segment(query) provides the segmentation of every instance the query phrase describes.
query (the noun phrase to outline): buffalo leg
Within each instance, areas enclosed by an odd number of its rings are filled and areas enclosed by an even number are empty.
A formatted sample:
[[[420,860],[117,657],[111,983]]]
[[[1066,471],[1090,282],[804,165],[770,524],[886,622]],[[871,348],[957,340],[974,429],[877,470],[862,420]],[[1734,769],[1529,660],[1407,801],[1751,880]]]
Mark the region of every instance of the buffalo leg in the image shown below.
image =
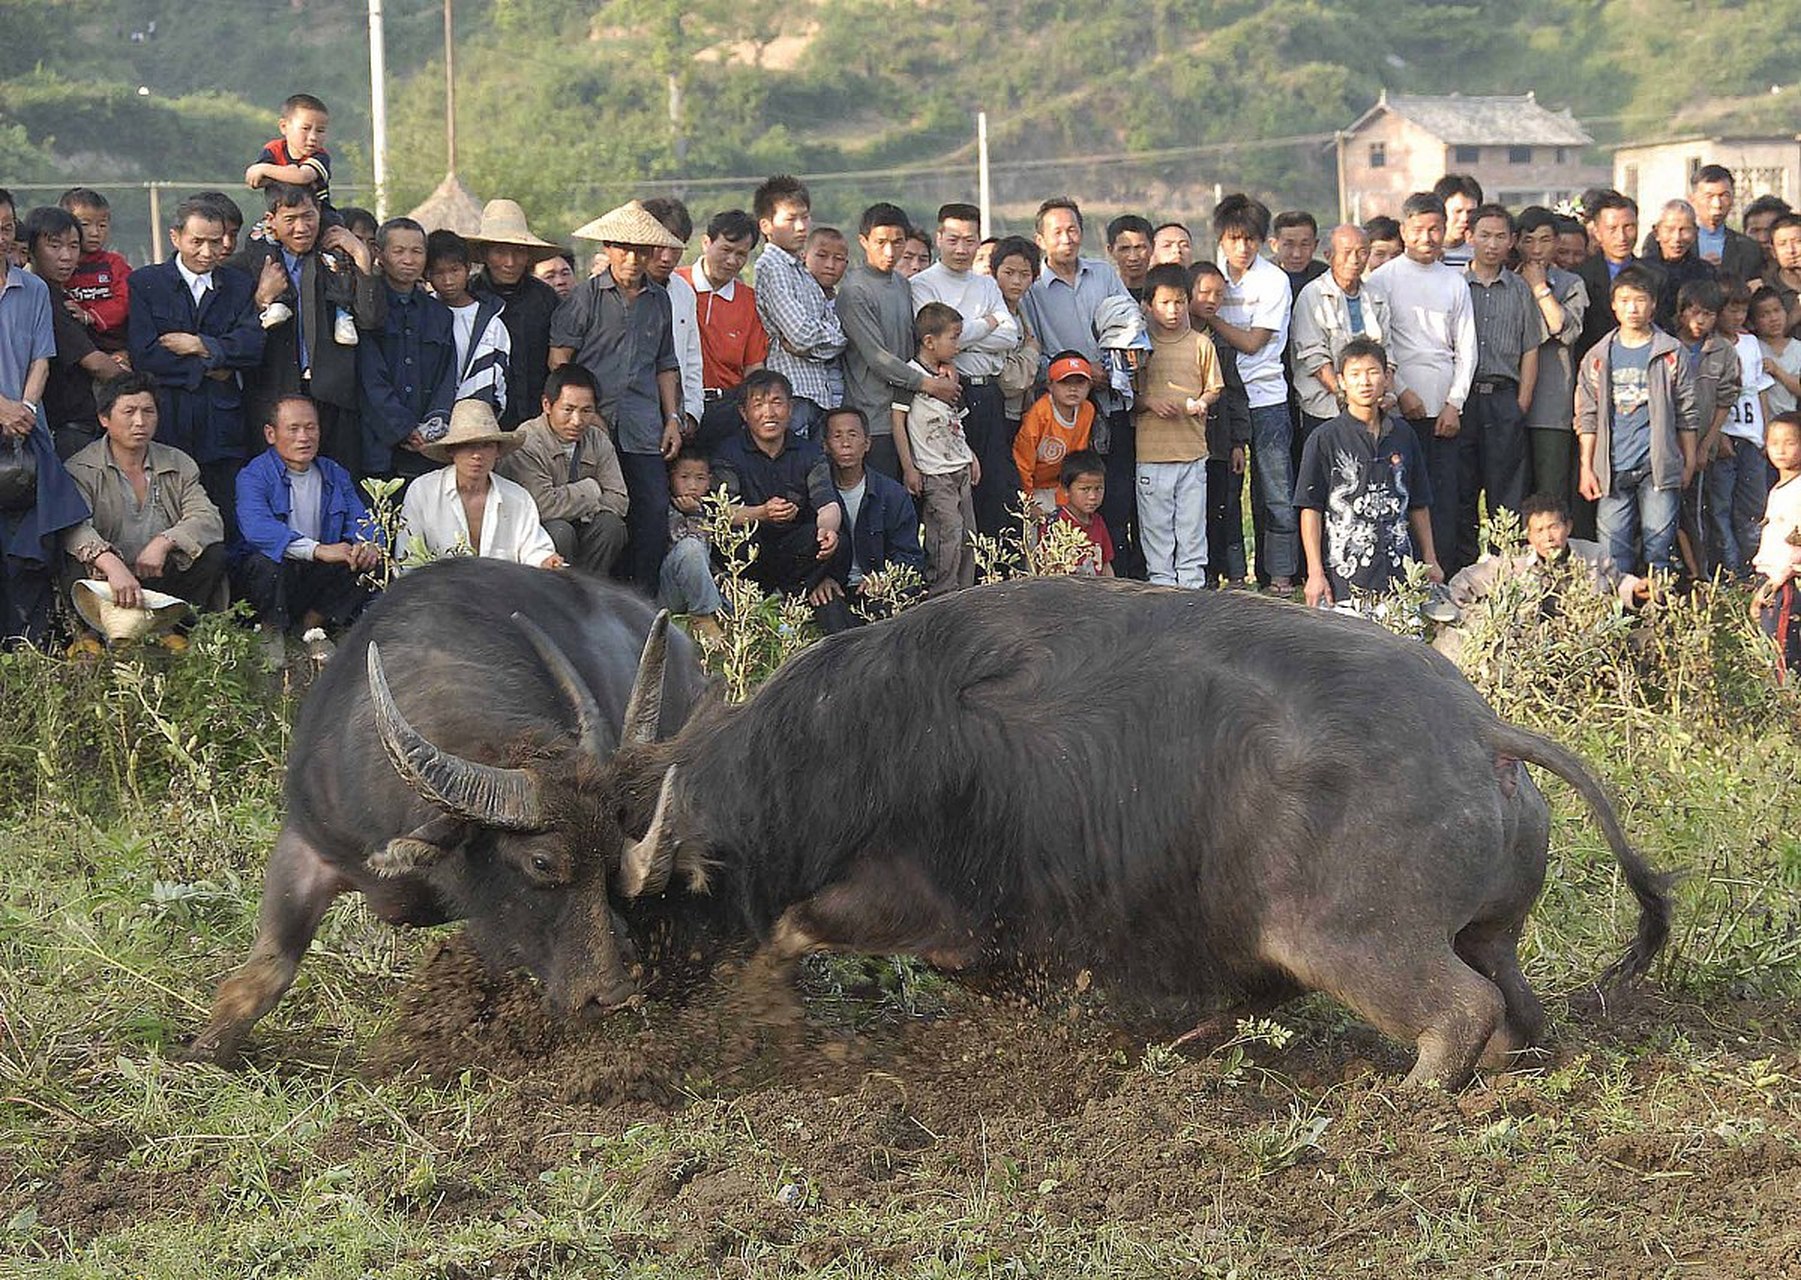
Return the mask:
[[[1541,1045],[1545,1039],[1545,1017],[1543,1007],[1524,976],[1517,955],[1519,928],[1485,927],[1475,924],[1458,936],[1454,945],[1459,955],[1473,968],[1493,982],[1502,994],[1506,1010],[1503,1024],[1494,1032],[1481,1058],[1482,1067],[1499,1070],[1509,1065],[1519,1051]]]
[[[1390,1036],[1416,1044],[1419,1057],[1403,1084],[1408,1088],[1458,1087],[1466,1082],[1506,1015],[1502,992],[1446,946],[1414,954],[1364,940],[1340,941],[1324,935],[1299,946],[1266,939],[1266,956],[1305,984],[1334,996]]]
[[[332,901],[347,885],[315,849],[286,827],[277,840],[265,878],[257,932],[249,957],[218,989],[209,1022],[187,1051],[191,1057],[225,1061],[235,1058],[250,1027],[277,1004],[294,979],[300,961]]]

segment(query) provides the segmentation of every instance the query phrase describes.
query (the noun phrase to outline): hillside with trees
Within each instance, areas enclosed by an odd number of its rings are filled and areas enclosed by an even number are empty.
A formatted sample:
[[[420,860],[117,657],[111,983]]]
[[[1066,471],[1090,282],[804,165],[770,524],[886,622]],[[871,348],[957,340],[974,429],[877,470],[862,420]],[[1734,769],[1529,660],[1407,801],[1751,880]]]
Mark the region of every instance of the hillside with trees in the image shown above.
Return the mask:
[[[635,191],[680,189],[700,208],[743,196],[749,177],[776,170],[845,175],[815,184],[824,213],[841,218],[872,194],[901,192],[921,206],[974,187],[973,112],[989,112],[997,203],[1011,216],[1044,191],[1071,189],[1104,205],[1131,201],[1169,212],[1204,208],[1217,184],[1327,205],[1333,188],[1325,139],[1388,88],[1400,92],[1524,92],[1575,111],[1601,143],[1697,128],[1791,131],[1801,127],[1791,69],[1801,64],[1801,32],[1778,0],[1694,4],[1676,0],[1403,0],[1377,7],[1340,0],[1151,0],[1141,7],[1078,0],[523,0],[457,0],[458,174],[479,197],[511,193],[550,231],[564,229]],[[234,180],[269,135],[280,98],[299,89],[323,96],[334,108],[332,149],[346,191],[369,181],[366,0],[0,0],[0,182]],[[391,208],[409,208],[445,173],[441,0],[387,0]]]

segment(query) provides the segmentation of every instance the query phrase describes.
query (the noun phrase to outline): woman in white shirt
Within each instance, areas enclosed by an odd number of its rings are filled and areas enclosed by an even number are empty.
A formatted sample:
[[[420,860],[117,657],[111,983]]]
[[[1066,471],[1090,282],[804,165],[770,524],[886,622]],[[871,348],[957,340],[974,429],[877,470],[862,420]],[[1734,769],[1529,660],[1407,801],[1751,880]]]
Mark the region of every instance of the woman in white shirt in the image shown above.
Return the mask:
[[[499,457],[523,444],[522,436],[501,431],[492,407],[482,400],[461,400],[454,405],[447,434],[419,449],[426,458],[450,464],[414,480],[408,487],[403,504],[402,548],[411,550],[417,537],[432,558],[450,555],[478,555],[547,568],[561,568],[565,563],[541,523],[536,503],[522,486],[492,472]]]

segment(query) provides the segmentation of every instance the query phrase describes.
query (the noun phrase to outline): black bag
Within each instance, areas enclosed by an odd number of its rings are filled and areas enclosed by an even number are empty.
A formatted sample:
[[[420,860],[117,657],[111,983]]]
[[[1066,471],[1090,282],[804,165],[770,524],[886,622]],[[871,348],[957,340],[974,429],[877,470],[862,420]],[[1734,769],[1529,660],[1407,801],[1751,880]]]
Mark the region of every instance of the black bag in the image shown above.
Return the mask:
[[[28,510],[35,504],[37,484],[37,459],[28,437],[21,435],[7,435],[0,443],[0,512],[12,514]]]

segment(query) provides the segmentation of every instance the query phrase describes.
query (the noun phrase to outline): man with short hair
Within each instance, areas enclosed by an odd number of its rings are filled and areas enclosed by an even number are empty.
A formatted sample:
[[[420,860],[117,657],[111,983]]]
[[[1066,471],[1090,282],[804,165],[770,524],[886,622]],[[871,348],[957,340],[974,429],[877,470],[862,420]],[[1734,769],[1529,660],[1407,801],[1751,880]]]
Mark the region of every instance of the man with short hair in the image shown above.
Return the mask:
[[[437,467],[419,451],[427,441],[426,433],[446,428],[460,381],[454,317],[448,305],[418,287],[427,265],[427,234],[421,223],[405,217],[391,219],[377,228],[376,243],[386,295],[386,318],[382,331],[360,345],[358,355],[364,469],[367,474],[413,479]]]
[[[1390,318],[1389,353],[1395,367],[1394,385],[1399,412],[1409,421],[1425,452],[1432,498],[1433,542],[1448,575],[1463,567],[1456,559],[1461,476],[1467,472],[1461,453],[1475,448],[1473,432],[1463,436],[1463,411],[1474,377],[1478,355],[1471,291],[1463,273],[1440,260],[1446,221],[1443,200],[1431,192],[1415,192],[1403,203],[1401,223],[1405,254],[1385,264],[1367,279],[1367,291],[1386,300]]]
[[[1526,415],[1535,491],[1567,505],[1572,499],[1576,441],[1573,429],[1574,366],[1572,349],[1580,333],[1589,300],[1580,277],[1556,264],[1561,219],[1540,205],[1524,209],[1518,220],[1520,277],[1531,288],[1546,335],[1539,348],[1537,379]]]
[[[1509,211],[1499,204],[1484,204],[1470,218],[1472,259],[1465,272],[1471,295],[1478,353],[1462,432],[1474,436],[1475,454],[1461,453],[1464,466],[1476,461],[1480,472],[1460,475],[1457,560],[1460,566],[1476,562],[1480,555],[1478,536],[1478,490],[1486,494],[1488,512],[1505,509],[1518,513],[1529,489],[1530,460],[1525,419],[1537,384],[1539,349],[1546,332],[1532,287],[1504,265],[1515,246],[1515,223]]]
[[[805,267],[811,217],[810,194],[805,184],[790,175],[776,175],[758,186],[753,198],[753,214],[766,246],[755,267],[756,307],[769,341],[767,367],[782,374],[792,388],[791,428],[804,437],[819,423],[822,410],[842,404],[846,387],[840,359],[847,342],[836,311],[824,287]]]
[[[75,318],[66,287],[82,254],[82,227],[73,214],[58,206],[46,206],[30,210],[19,232],[33,271],[49,288],[56,348],[42,403],[45,420],[51,430],[60,456],[67,457],[99,436],[100,430],[94,411],[93,384],[118,377],[129,367],[126,353],[111,354],[96,346],[90,328]]]
[[[1110,258],[1129,294],[1137,301],[1144,302],[1144,281],[1150,265],[1153,231],[1150,221],[1138,214],[1124,214],[1111,220],[1106,229],[1106,247]]]
[[[1095,320],[1109,297],[1130,298],[1130,294],[1112,264],[1080,255],[1084,231],[1080,207],[1066,196],[1042,201],[1035,218],[1036,242],[1043,256],[1039,274],[1021,301],[1021,313],[1040,346],[1042,366],[1048,367],[1051,354],[1075,350],[1097,370],[1102,364]],[[1136,520],[1135,443],[1131,418],[1119,393],[1104,379],[1096,382],[1091,395],[1098,409],[1090,446],[1106,458],[1107,476],[1101,513],[1117,552],[1116,572],[1125,577],[1142,575],[1142,559],[1137,550]]]
[[[1588,230],[1580,219],[1558,213],[1555,217],[1555,255],[1553,261],[1558,268],[1573,275],[1578,275],[1582,263],[1590,256],[1590,242]]]
[[[646,593],[655,593],[668,538],[668,484],[666,462],[682,448],[684,420],[680,410],[680,370],[674,347],[672,314],[667,291],[650,279],[646,268],[659,249],[680,247],[682,243],[635,200],[611,211],[574,232],[578,238],[601,240],[609,269],[577,286],[552,317],[550,361],[553,370],[573,360],[587,369],[601,392],[600,413],[612,429],[628,489],[631,578]]]
[[[1755,198],[1745,209],[1743,217],[1744,234],[1758,245],[1764,256],[1760,269],[1755,278],[1760,278],[1767,269],[1772,249],[1772,229],[1776,220],[1792,211],[1787,202],[1771,193]]]
[[[275,402],[273,421],[264,424],[265,452],[250,461],[237,475],[237,505],[241,531],[233,577],[240,595],[249,602],[266,631],[276,636],[296,627],[303,632],[318,628],[341,629],[353,622],[372,595],[360,576],[375,568],[383,558],[378,533],[349,473],[333,461],[318,456],[319,424],[317,409],[307,397],[287,394]]]
[[[1480,184],[1473,176],[1464,174],[1446,174],[1434,184],[1432,191],[1446,206],[1446,229],[1441,259],[1447,264],[1459,268],[1466,267],[1474,255],[1469,241],[1471,229],[1470,218],[1476,208],[1484,203],[1484,193]],[[1446,549],[1440,544],[1441,554]]]
[[[1219,262],[1227,283],[1225,299],[1210,327],[1233,348],[1250,407],[1252,432],[1251,471],[1253,525],[1257,536],[1255,562],[1271,593],[1292,596],[1299,560],[1297,521],[1293,504],[1292,422],[1284,363],[1292,314],[1293,294],[1289,276],[1275,262],[1262,258],[1258,251],[1271,232],[1268,208],[1241,192],[1223,199],[1212,214]]]
[[[681,247],[660,248],[647,265],[646,272],[649,279],[665,288],[670,296],[674,344],[680,372],[681,406],[685,421],[684,436],[691,439],[697,432],[704,409],[703,359],[698,316],[698,295],[690,280],[676,271],[693,231],[692,218],[684,202],[672,197],[657,197],[644,202],[645,209],[681,243]]]
[[[1591,300],[1576,351],[1578,360],[1603,337],[1617,326],[1611,305],[1594,305],[1594,300],[1611,298],[1613,280],[1629,266],[1642,266],[1656,286],[1652,297],[1661,298],[1664,272],[1634,254],[1638,239],[1638,205],[1631,199],[1614,190],[1600,190],[1584,205],[1584,213],[1597,248],[1577,269]],[[1586,511],[1577,509],[1577,534],[1587,536]]]
[[[863,411],[872,433],[868,465],[893,479],[901,476],[900,457],[893,439],[891,407],[920,391],[953,405],[960,400],[961,390],[954,368],[925,375],[915,363],[914,304],[908,282],[894,270],[910,224],[903,210],[884,201],[868,207],[861,217],[859,235],[862,261],[853,265],[836,291],[834,305],[847,342],[845,357],[846,403]]]
[[[1304,447],[1307,435],[1342,412],[1336,368],[1337,353],[1353,338],[1365,337],[1378,342],[1388,341],[1388,302],[1363,290],[1363,274],[1369,246],[1368,234],[1352,223],[1334,228],[1329,241],[1327,270],[1302,287],[1293,307],[1290,348],[1294,382],[1301,412],[1301,442]]]
[[[251,451],[243,386],[262,366],[267,333],[259,321],[255,278],[225,263],[225,228],[217,205],[193,198],[178,204],[167,233],[174,254],[165,262],[134,270],[129,287],[128,345],[134,369],[154,379],[159,412],[158,441],[183,451],[198,464],[203,485],[229,530],[234,527],[236,474]]]
[[[518,427],[523,443],[495,467],[498,473],[525,488],[537,506],[540,522],[565,562],[597,575],[609,574],[627,541],[628,490],[619,459],[599,412],[600,391],[593,378],[581,364],[567,363],[550,373],[545,381],[541,415]]]
[[[746,212],[734,209],[716,213],[703,234],[700,260],[676,271],[695,291],[702,359],[703,409],[695,444],[705,453],[736,430],[741,421],[737,411],[737,391],[747,374],[765,365],[769,355],[769,339],[758,312],[755,289],[739,277],[759,237],[756,221]]]
[[[1735,180],[1731,171],[1720,164],[1707,164],[1697,170],[1689,198],[1697,221],[1697,254],[1704,261],[1731,275],[1747,281],[1759,280],[1763,272],[1764,252],[1762,247],[1748,235],[1739,232],[1726,225],[1735,205]],[[1644,251],[1648,257],[1651,249],[1648,242]]]
[[[1160,225],[1153,230],[1152,241],[1151,266],[1173,263],[1186,269],[1193,265],[1193,251],[1192,234],[1184,223],[1171,221]]]
[[[1285,210],[1275,215],[1269,245],[1272,258],[1288,277],[1292,295],[1297,297],[1305,286],[1325,273],[1329,267],[1316,256],[1319,240],[1318,222],[1311,213],[1303,210]]]
[[[63,533],[63,549],[88,577],[105,578],[117,605],[138,606],[144,585],[185,600],[199,610],[223,604],[220,588],[227,568],[224,521],[202,485],[198,467],[182,450],[155,441],[159,418],[154,384],[149,375],[138,371],[100,386],[96,404],[106,434],[77,453],[66,463],[70,476],[91,510],[91,518]]]
[[[1696,210],[1687,200],[1676,199],[1666,202],[1659,214],[1645,252],[1647,260],[1660,268],[1663,274],[1655,318],[1656,324],[1667,332],[1674,333],[1677,317],[1677,296],[1682,285],[1693,281],[1717,279],[1718,268],[1701,257],[1697,249],[1698,223]]]
[[[1401,237],[1400,224],[1397,219],[1384,215],[1377,215],[1363,224],[1363,229],[1369,238],[1370,248],[1365,270],[1366,277],[1387,262],[1404,254],[1404,248]]]
[[[971,268],[980,239],[980,211],[969,203],[948,203],[938,209],[936,241],[940,260],[910,280],[914,312],[934,301],[954,308],[963,319],[956,362],[966,413],[963,426],[965,438],[978,461],[981,478],[973,491],[978,532],[995,537],[1012,522],[1011,509],[1019,496],[1011,464],[1012,441],[1005,414],[1005,396],[998,381],[1004,357],[1020,343],[1020,329],[992,276],[976,274]]]
[[[538,262],[563,252],[559,247],[532,234],[521,206],[513,200],[495,199],[485,204],[477,234],[466,239],[471,250],[481,258],[482,270],[469,286],[478,299],[490,299],[501,306],[500,319],[510,338],[505,383],[508,398],[497,410],[502,429],[510,430],[537,413],[548,368],[552,319],[562,300],[551,286],[535,276],[531,268]]]
[[[380,331],[386,316],[385,293],[367,246],[341,224],[321,229],[321,209],[312,189],[272,181],[266,185],[269,240],[247,239],[228,266],[246,273],[255,283],[253,298],[265,334],[260,363],[245,374],[245,406],[252,420],[267,421],[275,399],[290,393],[308,394],[318,406],[321,420],[321,451],[355,475],[361,470],[356,344],[339,342],[333,317],[340,308],[351,313],[356,331]]]

